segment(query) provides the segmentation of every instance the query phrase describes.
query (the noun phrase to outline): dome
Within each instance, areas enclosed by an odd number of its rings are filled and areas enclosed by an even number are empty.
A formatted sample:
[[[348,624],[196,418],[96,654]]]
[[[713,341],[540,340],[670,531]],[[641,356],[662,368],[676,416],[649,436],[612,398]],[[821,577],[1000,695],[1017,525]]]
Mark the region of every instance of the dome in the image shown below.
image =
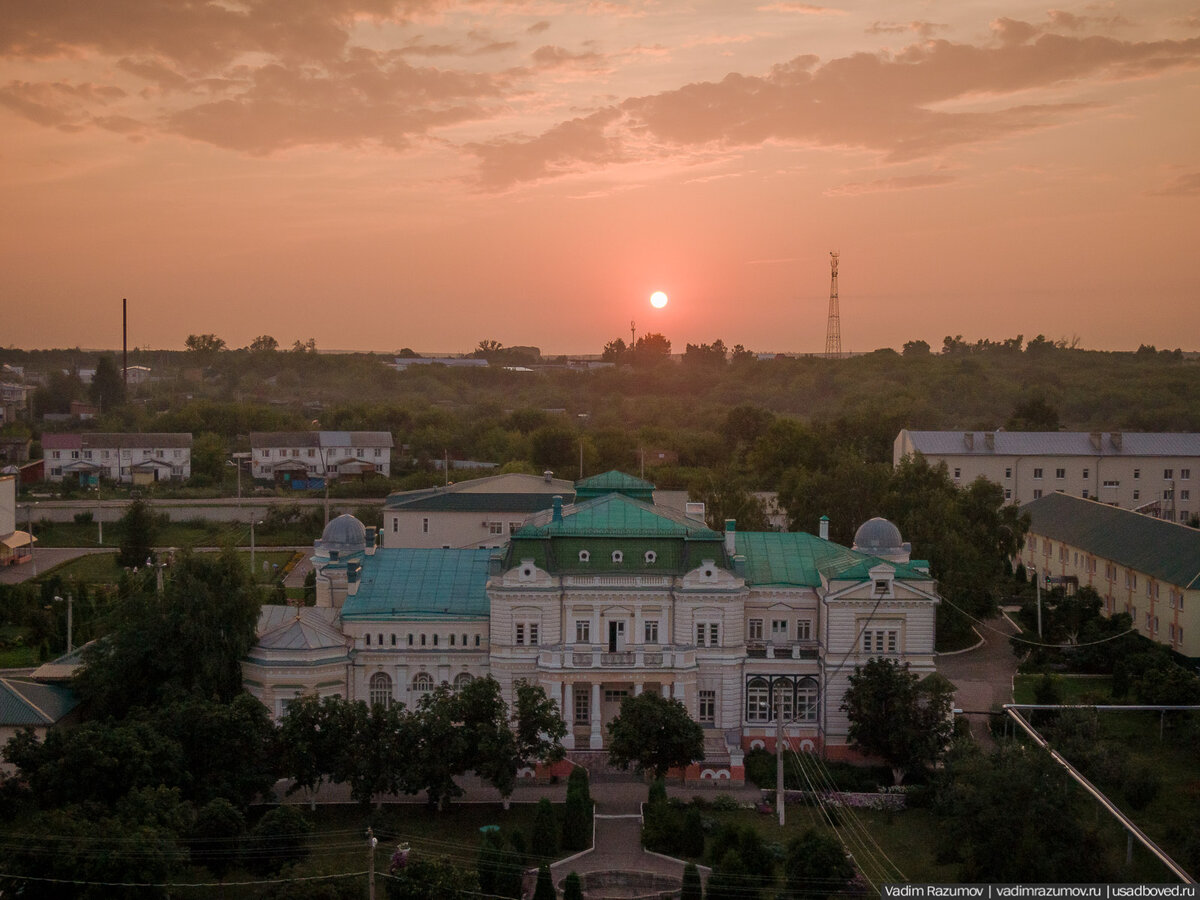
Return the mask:
[[[365,527],[357,518],[349,514],[343,514],[330,521],[323,531],[320,541],[321,547],[327,550],[336,550],[343,556],[352,553],[364,551],[366,542]]]
[[[881,517],[875,517],[862,524],[858,529],[854,537],[853,548],[859,550],[877,555],[884,551],[894,552],[903,548],[903,542],[901,534],[898,528],[888,520]]]

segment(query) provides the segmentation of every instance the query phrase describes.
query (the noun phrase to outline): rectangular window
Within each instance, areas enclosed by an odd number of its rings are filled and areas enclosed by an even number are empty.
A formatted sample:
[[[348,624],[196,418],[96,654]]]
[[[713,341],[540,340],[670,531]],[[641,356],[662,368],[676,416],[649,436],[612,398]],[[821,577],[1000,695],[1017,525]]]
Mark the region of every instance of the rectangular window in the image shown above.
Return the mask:
[[[390,637],[390,642],[392,646],[397,646],[397,636],[393,633]]]
[[[358,448],[357,450],[356,448],[356,457],[361,459],[364,455],[364,451],[362,448]]]
[[[452,632],[450,635],[450,646],[455,646],[456,639],[456,635]]]
[[[398,516],[392,519],[392,529],[393,533],[398,533],[398,527],[399,521]]]
[[[52,459],[61,459],[61,451],[55,450],[52,453]]]
[[[439,640],[439,635],[435,633],[432,637],[433,646],[438,646]]]
[[[750,619],[748,622],[748,639],[754,641],[759,641],[763,640],[763,619]]]
[[[629,689],[606,689],[604,692],[604,701],[607,703],[620,703],[624,698],[629,696]]]
[[[1185,501],[1190,499],[1190,489],[1181,489],[1179,492],[1179,499]]]
[[[700,690],[698,693],[698,722],[711,724],[715,722],[715,708],[716,692],[713,690]]]
[[[1008,479],[1012,477],[1012,467],[1005,467],[1005,473],[1004,478]]]
[[[491,535],[504,535],[504,530],[503,523],[498,521],[493,521],[488,523],[489,533]]]
[[[1033,499],[1040,499],[1042,496],[1042,490],[1036,488],[1033,492]]]
[[[528,627],[529,633],[529,641],[530,645],[537,645],[539,642],[539,627],[538,623],[529,623]]]
[[[1180,480],[1190,480],[1190,468],[1184,468],[1180,470]]]
[[[703,647],[705,643],[706,628],[705,623],[701,623],[697,622],[695,627],[696,629],[696,645],[699,647]]]
[[[955,466],[953,476],[955,479],[959,479],[961,476],[961,469]]]
[[[382,454],[382,452],[381,448],[376,448],[374,451],[374,456],[377,458],[381,458]]]
[[[420,646],[424,647],[425,645],[426,647],[426,635],[422,633],[420,636]]]
[[[811,640],[811,620],[807,619],[798,619],[796,635],[797,640],[804,641]]]
[[[1163,474],[1163,479],[1168,480],[1173,479],[1174,475],[1174,470],[1171,468],[1165,468]]]
[[[771,627],[772,640],[781,640],[786,641],[788,638],[788,620],[772,620]]]
[[[652,644],[657,644],[659,639],[659,622],[656,620],[648,620],[644,622],[644,637],[645,643]]]
[[[575,689],[574,698],[574,721],[577,723],[588,723],[590,720],[590,688],[585,687]]]
[[[269,458],[271,454],[270,449],[262,449],[261,452],[261,458]],[[128,451],[126,451],[126,455],[128,455]]]
[[[1138,500],[1140,496],[1140,491],[1136,488],[1133,492],[1133,498],[1134,500]]]
[[[1087,499],[1089,495],[1089,491],[1086,488],[1082,490],[1082,498]]]
[[[479,634],[475,634],[474,645],[477,647],[479,647],[481,643],[481,638]]]
[[[709,633],[709,646],[715,647],[720,645],[719,636],[719,627],[717,623],[710,623],[708,627]]]
[[[1163,489],[1163,500],[1169,500],[1174,498],[1174,489]]]
[[[1006,501],[1012,499],[1012,488],[1005,488],[1004,493]]]
[[[895,654],[898,650],[898,629],[868,629],[863,631],[862,647],[863,651],[869,653],[878,653]]]
[[[307,453],[307,457],[311,458],[315,457],[315,449],[313,448],[308,448]]]
[[[1082,477],[1086,480],[1089,476],[1090,471],[1088,468],[1084,468],[1082,473]]]
[[[508,522],[508,531],[510,535],[514,533],[521,528],[522,524],[521,522]]]
[[[1140,479],[1140,469],[1136,467],[1133,471],[1133,478],[1136,479]]]
[[[424,517],[422,520],[422,533],[429,533],[430,527],[430,521],[428,517]]]
[[[576,643],[583,644],[590,643],[590,621],[586,620],[576,620],[575,625]]]
[[[1036,479],[1043,479],[1043,468],[1034,468],[1033,473],[1033,477]]]
[[[414,642],[414,636],[410,632],[407,636],[407,643],[409,647],[413,646]]]
[[[514,631],[515,637],[513,642],[517,645],[525,645],[525,627],[523,623],[516,623],[514,626]]]
[[[1066,478],[1066,472],[1065,468],[1056,468],[1055,473],[1055,477],[1060,480]]]

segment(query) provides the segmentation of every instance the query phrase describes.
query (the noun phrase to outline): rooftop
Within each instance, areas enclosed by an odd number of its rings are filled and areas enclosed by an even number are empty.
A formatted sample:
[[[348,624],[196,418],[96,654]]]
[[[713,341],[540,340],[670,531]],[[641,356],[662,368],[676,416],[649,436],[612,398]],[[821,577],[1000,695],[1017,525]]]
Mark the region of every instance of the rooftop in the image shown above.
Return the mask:
[[[894,569],[896,580],[930,581],[928,573],[910,564],[895,563],[855,551],[804,532],[738,532],[736,551],[746,559],[746,582],[753,586],[781,585],[819,587],[824,579],[868,580],[870,568],[885,564]]]
[[[63,686],[44,684],[20,678],[0,678],[0,726],[47,726],[58,722],[75,708],[80,702],[72,690]]]
[[[471,617],[486,618],[490,612],[486,589],[490,558],[495,551],[487,549],[458,550],[447,549],[382,548],[364,559],[357,592],[346,599],[341,613],[343,620],[370,619],[385,616],[401,619],[440,617],[454,618]]]
[[[900,438],[906,434],[913,448],[926,455],[1028,456],[1032,455],[1093,456],[1161,456],[1165,457],[1200,456],[1200,433],[1052,432],[1011,432],[1002,430],[983,432],[953,431],[905,431],[900,432]]]

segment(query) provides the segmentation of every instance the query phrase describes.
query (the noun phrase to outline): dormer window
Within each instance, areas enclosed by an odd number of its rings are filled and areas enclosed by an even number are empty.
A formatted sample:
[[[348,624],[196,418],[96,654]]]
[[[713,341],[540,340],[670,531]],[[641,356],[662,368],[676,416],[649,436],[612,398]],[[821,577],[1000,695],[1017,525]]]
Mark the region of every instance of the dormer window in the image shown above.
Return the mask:
[[[619,550],[613,550],[611,557],[613,564],[619,564],[623,563],[623,551]]]
[[[586,550],[580,550],[578,554],[578,558],[580,563],[588,563],[590,560],[590,551]]]
[[[648,565],[652,565],[656,563],[657,555],[654,550],[647,550],[644,555],[644,562]]]
[[[874,592],[878,595],[886,595],[889,593],[890,583],[887,579],[880,579],[875,581],[875,587]]]

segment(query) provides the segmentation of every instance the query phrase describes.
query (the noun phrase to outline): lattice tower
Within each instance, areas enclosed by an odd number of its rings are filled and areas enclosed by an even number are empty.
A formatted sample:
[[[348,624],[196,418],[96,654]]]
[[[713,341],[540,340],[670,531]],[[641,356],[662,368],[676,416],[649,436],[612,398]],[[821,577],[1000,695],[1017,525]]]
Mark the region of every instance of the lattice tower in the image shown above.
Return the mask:
[[[841,358],[842,353],[838,291],[838,273],[839,251],[831,251],[831,285],[828,312],[827,331],[825,349],[825,358]]]

